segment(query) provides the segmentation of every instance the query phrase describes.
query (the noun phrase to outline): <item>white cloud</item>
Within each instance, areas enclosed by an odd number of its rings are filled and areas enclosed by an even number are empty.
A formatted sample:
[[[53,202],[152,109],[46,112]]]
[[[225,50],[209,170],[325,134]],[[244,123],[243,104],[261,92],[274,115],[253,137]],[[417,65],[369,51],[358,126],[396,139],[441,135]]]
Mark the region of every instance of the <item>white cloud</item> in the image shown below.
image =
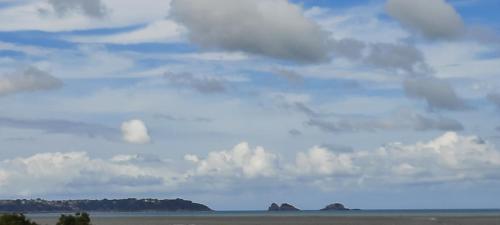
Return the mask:
[[[151,139],[149,135],[148,130],[143,121],[135,119],[134,120],[126,121],[122,123],[121,127],[123,139],[127,142],[137,144],[143,144],[148,143],[152,140]]]
[[[208,155],[204,160],[195,155],[186,155],[185,159],[192,162],[196,165],[196,169],[193,171],[193,175],[199,176],[246,177],[252,178],[257,177],[267,177],[275,175],[277,163],[277,156],[268,152],[262,147],[256,147],[255,149],[251,149],[248,143],[242,142],[229,151],[211,152]]]
[[[296,164],[292,169],[298,174],[313,174],[330,176],[333,175],[349,174],[353,173],[356,169],[353,164],[351,157],[351,155],[342,153],[341,154],[337,154],[327,150],[327,149],[317,146],[315,146],[308,151],[304,153],[302,152],[297,154],[296,159]]]
[[[386,9],[389,14],[404,25],[409,27],[429,38],[453,38],[461,34],[465,28],[463,22],[457,11],[448,3],[444,0],[420,0],[416,1],[412,0],[388,0],[386,4]]]
[[[201,1],[187,0],[173,1],[171,13],[174,19],[188,28],[190,40],[204,47],[225,49],[231,51],[240,51],[282,59],[304,62],[319,62],[328,60],[328,35],[323,31],[312,21],[304,17],[302,10],[300,6],[292,4],[285,0],[273,0],[269,1],[261,0],[245,0],[241,1],[223,0]]]
[[[46,72],[33,67],[30,67],[23,70],[10,74],[5,74],[0,77],[0,96],[22,92],[30,92],[56,89],[62,87],[62,81],[54,77]]]

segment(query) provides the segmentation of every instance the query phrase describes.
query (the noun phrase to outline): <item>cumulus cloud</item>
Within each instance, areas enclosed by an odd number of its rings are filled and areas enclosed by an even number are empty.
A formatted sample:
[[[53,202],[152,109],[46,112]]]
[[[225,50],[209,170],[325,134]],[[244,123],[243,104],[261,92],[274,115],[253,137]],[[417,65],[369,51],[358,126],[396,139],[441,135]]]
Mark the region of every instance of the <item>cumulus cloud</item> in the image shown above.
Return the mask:
[[[220,93],[226,91],[226,87],[223,80],[216,78],[212,77],[196,76],[190,73],[166,73],[164,76],[171,84],[181,86],[186,86],[194,89],[202,93]]]
[[[46,90],[50,90],[59,88],[63,85],[62,81],[46,72],[33,67],[30,67],[23,70],[18,71],[13,73],[1,75],[0,78],[0,96],[18,93],[23,92],[30,92]]]
[[[99,137],[111,140],[116,140],[118,136],[118,130],[101,125],[76,121],[63,120],[49,119],[25,119],[4,117],[0,117],[0,127],[8,127],[18,129],[27,129],[38,130],[43,131],[48,133],[63,134],[68,134],[78,136],[88,137],[92,138]]]
[[[64,16],[70,13],[82,13],[87,16],[97,18],[101,18],[107,15],[108,10],[106,6],[99,0],[48,0],[48,2],[53,9],[56,14],[60,16]],[[41,12],[44,13],[43,9]]]
[[[233,147],[233,149],[226,151],[210,152],[206,158],[201,158],[195,155],[186,155],[185,159],[194,163],[196,167],[192,172],[192,176],[207,176],[240,177],[247,177],[251,178],[258,177],[268,177],[276,174],[277,156],[274,154],[267,152],[263,147],[256,147],[255,149],[251,149],[248,143],[243,142]]]
[[[137,144],[143,144],[148,143],[152,140],[151,139],[149,135],[148,130],[146,126],[143,121],[137,119],[133,119],[133,120],[126,121],[122,123],[121,127],[122,135],[123,140],[130,143]]]
[[[433,39],[443,38],[446,39],[457,37],[464,31],[464,24],[458,12],[448,3],[444,0],[420,0],[416,1],[408,0],[388,0],[385,7],[388,14],[397,20],[402,24],[420,33],[426,37]]]
[[[431,109],[461,110],[467,109],[467,107],[464,99],[460,98],[456,93],[452,86],[447,82],[443,80],[437,78],[431,77],[423,77],[419,78],[409,78],[404,81],[404,89],[406,93],[409,97],[425,100],[428,105]]]
[[[300,7],[285,0],[242,0],[238,1],[226,0],[199,1],[193,0],[173,0],[171,7],[171,12],[174,19],[188,28],[190,40],[203,47],[222,49],[232,51],[241,51],[281,59],[307,63],[314,63],[328,60],[329,49],[328,36],[319,26],[309,19],[305,18]]]
[[[316,146],[305,152],[301,152],[297,154],[296,159],[295,165],[291,167],[295,173],[299,174],[328,175],[332,175],[336,174],[338,175],[355,173],[357,169],[353,164],[351,155],[347,154],[338,154],[330,151],[325,148]]]

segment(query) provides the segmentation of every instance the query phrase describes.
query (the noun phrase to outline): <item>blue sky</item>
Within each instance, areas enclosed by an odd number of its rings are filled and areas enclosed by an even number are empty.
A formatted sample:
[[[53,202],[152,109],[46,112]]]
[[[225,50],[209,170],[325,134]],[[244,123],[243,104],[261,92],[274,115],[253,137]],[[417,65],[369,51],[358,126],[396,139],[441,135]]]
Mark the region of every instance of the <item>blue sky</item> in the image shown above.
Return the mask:
[[[272,202],[288,202],[304,209],[317,209],[338,200],[354,208],[499,208],[500,160],[500,90],[500,29],[497,0],[354,1],[216,0],[131,1],[115,0],[0,0],[0,93],[0,186],[0,198],[46,198],[50,199],[134,197],[185,198],[204,203],[216,209],[265,209]]]

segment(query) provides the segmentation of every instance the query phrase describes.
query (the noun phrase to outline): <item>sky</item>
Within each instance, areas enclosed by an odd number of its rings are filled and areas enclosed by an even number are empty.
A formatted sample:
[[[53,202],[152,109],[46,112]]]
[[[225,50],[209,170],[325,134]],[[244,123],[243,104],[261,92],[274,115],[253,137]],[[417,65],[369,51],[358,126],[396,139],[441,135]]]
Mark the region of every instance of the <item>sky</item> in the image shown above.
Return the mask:
[[[347,207],[367,209],[500,208],[500,28],[499,1],[493,0],[337,0],[205,0],[0,0],[0,182],[0,198],[92,199],[107,198],[183,198],[203,203],[216,210],[246,210],[265,209],[273,202],[288,202],[302,209],[318,209],[334,202],[343,202]]]

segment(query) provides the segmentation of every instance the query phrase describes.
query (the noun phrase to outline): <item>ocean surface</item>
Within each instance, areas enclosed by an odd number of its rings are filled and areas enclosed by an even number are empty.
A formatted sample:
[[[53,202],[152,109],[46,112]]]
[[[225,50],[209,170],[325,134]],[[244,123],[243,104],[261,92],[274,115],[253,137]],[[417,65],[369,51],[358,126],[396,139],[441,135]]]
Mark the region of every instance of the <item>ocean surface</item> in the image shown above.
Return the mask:
[[[141,212],[89,212],[91,216],[93,225],[444,225],[500,225],[500,210],[494,209],[475,209],[471,210],[376,210],[342,211],[309,211],[287,212],[247,211],[225,211],[203,212],[159,212],[155,211]],[[53,225],[57,223],[57,219],[61,213],[38,213],[34,214],[26,214],[29,218],[42,225]]]
[[[284,216],[288,217],[292,216],[296,217],[305,216],[353,216],[357,217],[362,216],[385,216],[383,217],[392,216],[453,216],[500,216],[500,209],[421,209],[417,210],[361,210],[339,211],[323,211],[313,210],[291,211],[274,212],[264,211],[222,211],[200,212],[183,211],[175,212],[154,211],[132,212],[89,212],[93,218],[126,217],[161,217],[190,216],[213,217],[229,217],[233,216],[237,217],[252,216]],[[52,213],[28,213],[27,216],[35,218],[50,217],[57,217],[66,212]]]

